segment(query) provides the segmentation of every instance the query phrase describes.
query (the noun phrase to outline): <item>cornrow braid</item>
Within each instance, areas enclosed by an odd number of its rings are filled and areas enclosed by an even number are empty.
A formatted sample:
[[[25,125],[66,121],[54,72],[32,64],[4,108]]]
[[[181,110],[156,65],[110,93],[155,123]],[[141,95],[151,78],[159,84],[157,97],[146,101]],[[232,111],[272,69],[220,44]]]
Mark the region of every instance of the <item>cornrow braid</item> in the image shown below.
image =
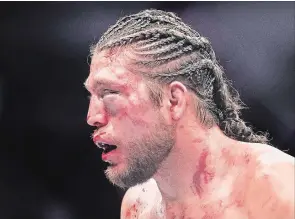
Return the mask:
[[[171,36],[161,40],[158,40],[158,38],[153,38],[147,40],[143,40],[143,41],[138,43],[137,46],[138,47],[133,50],[138,51],[144,52],[147,51],[152,51],[153,49],[162,48],[160,47],[168,45],[174,41],[175,41],[175,37],[173,36]],[[151,40],[152,39],[152,42]]]
[[[162,79],[167,78],[171,80],[170,78],[176,78],[180,76],[187,78],[191,83],[188,84],[189,88],[202,95],[202,97],[206,97],[204,96],[211,97],[212,95],[212,90],[213,92],[212,84],[215,79],[210,67],[211,67],[212,60],[204,59],[196,62],[192,61],[188,63],[183,64],[177,71],[171,72],[171,71],[154,75],[153,78],[158,78]],[[199,90],[195,88],[202,86],[204,90]]]
[[[112,34],[125,35],[126,28],[125,30],[124,27],[126,27],[128,25],[127,35],[128,34],[134,33],[140,31],[146,27],[151,25],[150,21],[145,19],[140,18],[136,19],[130,20],[123,25],[119,28],[114,30]],[[130,30],[131,28],[131,32]]]
[[[133,33],[127,36],[122,37],[118,40],[116,39],[111,40],[105,44],[100,46],[100,50],[106,49],[109,48],[116,46],[123,46],[129,44],[134,43],[140,40],[145,39],[152,35],[157,35],[159,39],[161,36],[165,37],[169,36],[173,36],[178,40],[184,40],[188,43],[194,47],[197,47],[201,49],[202,53],[208,53],[208,55],[211,59],[215,59],[215,55],[208,40],[206,38],[202,37],[191,37],[177,31],[171,29],[165,28],[159,29],[161,28],[156,28],[151,30],[136,32],[138,33]]]
[[[165,56],[160,58],[156,58],[153,60],[142,61],[138,62],[138,64],[143,66],[150,67],[155,67],[160,66],[164,64],[166,64],[170,62],[179,58],[184,55],[187,55],[193,51],[192,48],[192,46],[186,46],[188,47],[183,47],[181,50],[175,51],[173,54],[172,51],[168,51],[171,53]]]
[[[148,15],[145,15],[146,18],[150,18],[148,19],[152,22],[157,22],[159,24],[161,23],[166,24],[175,25],[176,21],[178,23],[182,22],[180,20],[176,20],[175,18],[160,16],[153,16],[146,14]],[[200,36],[199,33],[198,33],[190,28],[188,25],[187,28],[186,28],[182,26],[179,26],[177,27],[178,31],[179,31],[185,34],[191,35]]]
[[[168,24],[169,23],[173,25],[175,29],[175,27],[175,23],[179,24],[176,28],[177,28],[184,32],[183,33],[187,34],[191,34],[195,36],[200,36],[200,34],[196,31],[192,29],[189,25],[185,25],[184,27],[182,20],[175,14],[171,12],[166,12],[164,15],[162,10],[146,10],[137,14],[139,15],[137,16],[141,16],[149,18],[153,21],[156,22],[160,22]]]
[[[177,50],[182,48],[184,46],[185,42],[185,40],[183,39],[179,41],[170,46],[170,45],[165,46],[164,47],[162,43],[161,49],[155,51],[153,50],[147,50],[146,52],[142,52],[139,54],[148,57],[154,57],[152,58],[162,57],[169,54],[170,53],[172,53]],[[162,40],[158,42],[165,41],[163,40]]]
[[[226,134],[234,139],[243,141],[245,140],[249,142],[260,143],[267,143],[268,141],[267,134],[262,133],[258,134],[254,133],[252,128],[245,123],[240,117],[240,110],[244,108],[243,104],[240,99],[238,93],[232,86],[230,82],[226,81],[225,77],[223,75],[224,73],[219,65],[214,65],[215,80],[213,86],[214,101],[221,113],[219,115],[220,127]]]
[[[120,47],[128,49],[134,56],[130,57],[126,54],[126,59],[131,60],[135,70],[145,75],[146,78],[156,85],[172,83],[172,81],[179,80],[195,94],[196,100],[197,112],[201,122],[208,125],[217,124],[224,133],[230,137],[241,141],[261,143],[267,143],[268,139],[266,134],[256,134],[240,117],[240,111],[244,106],[239,97],[238,93],[227,79],[222,68],[216,59],[215,54],[210,42],[196,31],[182,21],[176,14],[159,10],[150,9],[131,15],[122,18],[108,29],[96,45],[94,52]],[[151,91],[152,97],[158,105],[162,96],[160,89]]]
[[[131,16],[126,16],[119,19],[116,24],[110,27],[103,35],[98,43],[98,44],[103,42],[107,37],[111,33],[116,29],[117,29],[126,24],[127,21],[131,20],[132,17],[135,17],[135,15],[129,15]]]

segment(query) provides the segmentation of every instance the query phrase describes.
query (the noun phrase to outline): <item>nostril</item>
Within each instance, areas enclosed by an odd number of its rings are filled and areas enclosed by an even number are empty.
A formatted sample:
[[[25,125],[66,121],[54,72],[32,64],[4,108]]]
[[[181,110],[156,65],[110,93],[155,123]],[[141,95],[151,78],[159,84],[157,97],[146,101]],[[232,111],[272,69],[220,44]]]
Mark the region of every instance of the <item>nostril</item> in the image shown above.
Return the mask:
[[[92,125],[97,127],[98,127],[98,128],[102,126],[102,124],[98,122],[96,122]]]
[[[101,124],[96,120],[98,119],[94,119],[96,118],[92,116],[87,116],[87,121],[88,125],[93,126],[98,126]]]
[[[97,113],[92,115],[91,114],[88,116],[87,117],[87,121],[88,125],[92,126],[99,127],[103,126],[107,124],[107,121],[106,116],[102,114]]]

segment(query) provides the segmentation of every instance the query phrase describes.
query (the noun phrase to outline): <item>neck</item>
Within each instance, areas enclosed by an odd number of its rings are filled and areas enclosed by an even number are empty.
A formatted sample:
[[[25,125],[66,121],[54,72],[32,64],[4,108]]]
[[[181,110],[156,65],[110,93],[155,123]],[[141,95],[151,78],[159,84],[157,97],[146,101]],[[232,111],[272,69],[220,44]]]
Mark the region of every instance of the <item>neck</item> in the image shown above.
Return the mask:
[[[155,181],[156,181],[164,202],[169,203],[182,203],[191,202],[190,200],[200,201],[208,195],[208,191],[212,191],[215,185],[219,184],[232,167],[232,160],[230,163],[229,159],[235,159],[234,153],[235,150],[233,145],[237,143],[237,142],[225,136],[218,127],[213,127],[209,129],[197,127],[193,130],[190,126],[188,130],[180,126],[178,127],[176,144],[171,152],[158,171],[154,176]]]

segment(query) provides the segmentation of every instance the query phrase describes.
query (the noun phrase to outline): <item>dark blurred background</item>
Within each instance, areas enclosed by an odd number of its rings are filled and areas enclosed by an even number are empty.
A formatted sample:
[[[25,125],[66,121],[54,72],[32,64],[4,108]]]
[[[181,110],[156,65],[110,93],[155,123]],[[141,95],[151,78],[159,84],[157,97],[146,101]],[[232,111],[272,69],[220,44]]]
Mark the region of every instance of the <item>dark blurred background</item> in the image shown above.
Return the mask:
[[[272,144],[294,156],[295,152],[295,54],[294,23],[295,11],[294,2],[136,2],[0,2],[0,149],[0,219],[119,219],[121,198],[124,192],[114,187],[105,179],[103,171],[105,167],[100,157],[102,152],[95,147],[90,138],[91,128],[87,126],[86,121],[88,102],[83,83],[88,74],[87,58],[90,44],[98,40],[102,33],[121,16],[149,8],[162,9],[175,12],[194,28],[211,40],[217,54],[228,75],[240,93],[243,100],[251,109],[244,111],[244,119],[251,123],[257,130],[268,131],[272,138]]]

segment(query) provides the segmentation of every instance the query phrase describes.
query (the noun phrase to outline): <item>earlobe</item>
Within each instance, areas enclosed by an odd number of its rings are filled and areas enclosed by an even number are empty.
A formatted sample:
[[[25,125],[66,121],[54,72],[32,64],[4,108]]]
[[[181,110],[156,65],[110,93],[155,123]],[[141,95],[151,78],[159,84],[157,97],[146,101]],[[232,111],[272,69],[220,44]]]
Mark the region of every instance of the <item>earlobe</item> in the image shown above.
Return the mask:
[[[185,86],[182,83],[178,82],[172,82],[169,86],[169,97],[171,106],[170,109],[173,120],[179,120],[182,116],[184,113],[186,106],[186,98],[187,90]]]

